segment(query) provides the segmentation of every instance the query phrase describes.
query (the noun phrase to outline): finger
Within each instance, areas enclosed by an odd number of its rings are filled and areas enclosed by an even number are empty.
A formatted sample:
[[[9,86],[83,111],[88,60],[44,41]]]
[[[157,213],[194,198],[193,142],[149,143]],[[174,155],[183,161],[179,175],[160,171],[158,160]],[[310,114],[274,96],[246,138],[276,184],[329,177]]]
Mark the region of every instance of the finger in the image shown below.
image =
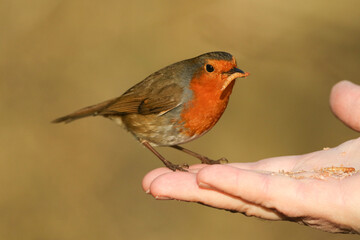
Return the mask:
[[[331,90],[330,99],[330,105],[333,112],[336,116],[348,126],[356,131],[360,131],[360,86],[356,85],[349,81],[343,80],[335,85]]]
[[[168,199],[175,199],[185,201],[198,202],[212,207],[244,213],[249,216],[254,216],[270,220],[280,220],[283,216],[272,209],[268,209],[248,202],[240,198],[232,196],[213,190],[203,189],[198,186],[195,174],[182,172],[172,172],[160,176],[153,180],[150,189],[151,194],[156,198],[161,200]]]
[[[173,171],[167,168],[163,167],[162,168],[158,168],[153,170],[146,174],[142,181],[142,185],[143,189],[146,193],[149,193],[150,189],[150,186],[153,181],[153,180],[162,175],[168,173],[172,173]],[[198,170],[206,166],[205,164],[196,164],[189,167],[188,171],[194,173],[198,172]]]
[[[208,186],[224,192],[230,195],[244,199],[244,200],[269,209],[275,209],[285,215],[290,217],[313,216],[320,216],[329,218],[328,214],[337,216],[341,215],[341,209],[334,210],[327,205],[330,201],[336,205],[340,205],[341,200],[339,195],[335,192],[336,188],[329,190],[329,181],[321,181],[313,179],[307,179],[299,180],[284,176],[278,176],[240,169],[228,166],[217,166],[213,165],[203,169],[198,173],[197,178],[198,184]],[[319,206],[327,210],[331,209],[333,211],[322,211]]]

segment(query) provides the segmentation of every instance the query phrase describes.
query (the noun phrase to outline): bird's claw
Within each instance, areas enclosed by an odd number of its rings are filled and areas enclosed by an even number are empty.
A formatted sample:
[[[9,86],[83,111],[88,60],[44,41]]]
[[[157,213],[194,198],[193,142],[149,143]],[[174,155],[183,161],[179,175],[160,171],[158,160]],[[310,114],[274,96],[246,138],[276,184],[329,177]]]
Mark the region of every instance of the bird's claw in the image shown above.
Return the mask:
[[[171,163],[166,166],[171,170],[175,172],[177,170],[184,172],[188,172],[189,165],[187,164],[179,164],[181,165]]]
[[[204,164],[212,165],[215,164],[223,164],[228,163],[228,160],[225,158],[224,157],[217,160],[212,160],[206,157],[205,157],[201,159],[201,162]]]

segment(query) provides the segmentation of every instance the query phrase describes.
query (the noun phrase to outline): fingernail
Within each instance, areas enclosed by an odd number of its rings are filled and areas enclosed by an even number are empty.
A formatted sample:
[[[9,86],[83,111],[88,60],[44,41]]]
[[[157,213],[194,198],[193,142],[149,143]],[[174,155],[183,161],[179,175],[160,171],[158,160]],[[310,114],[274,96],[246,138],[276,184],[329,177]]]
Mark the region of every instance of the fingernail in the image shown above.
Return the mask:
[[[147,189],[149,190],[146,190],[145,194],[146,192],[146,194],[150,194],[150,189]]]
[[[201,182],[199,182],[198,185],[200,188],[207,189],[211,189],[213,190],[216,189],[211,186],[205,183]]]
[[[158,200],[173,200],[173,198],[171,198],[164,196],[155,196],[155,199]]]

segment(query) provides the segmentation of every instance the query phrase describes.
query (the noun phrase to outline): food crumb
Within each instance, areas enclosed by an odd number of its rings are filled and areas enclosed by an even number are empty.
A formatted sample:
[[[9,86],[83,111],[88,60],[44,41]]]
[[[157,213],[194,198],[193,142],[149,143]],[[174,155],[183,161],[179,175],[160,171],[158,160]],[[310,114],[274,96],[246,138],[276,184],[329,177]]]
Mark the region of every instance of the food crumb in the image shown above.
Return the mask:
[[[352,167],[346,167],[342,166],[338,167],[332,166],[331,167],[327,167],[315,170],[307,171],[303,170],[297,171],[292,172],[292,171],[279,170],[278,173],[272,173],[272,175],[278,175],[287,176],[296,179],[302,179],[309,178],[321,180],[325,180],[329,178],[333,178],[341,180],[342,179],[353,175],[354,174],[358,173],[359,171]]]

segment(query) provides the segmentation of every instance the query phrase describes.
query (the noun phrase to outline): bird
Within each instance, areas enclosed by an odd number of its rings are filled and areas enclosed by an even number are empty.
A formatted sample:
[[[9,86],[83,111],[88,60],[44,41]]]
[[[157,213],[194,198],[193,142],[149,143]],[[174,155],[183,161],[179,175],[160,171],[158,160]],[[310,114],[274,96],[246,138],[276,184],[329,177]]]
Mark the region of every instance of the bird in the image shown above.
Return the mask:
[[[86,107],[52,121],[54,123],[68,123],[89,116],[101,116],[108,118],[125,127],[138,141],[152,152],[162,161],[165,166],[173,171],[185,171],[189,168],[189,164],[174,164],[158,152],[155,148],[159,146],[175,148],[199,159],[204,164],[218,164],[227,162],[226,158],[214,160],[185,148],[179,145],[198,138],[208,132],[219,120],[226,108],[235,83],[235,79],[248,77],[249,73],[239,69],[235,58],[229,53],[221,51],[213,51],[169,65],[153,73],[129,89],[120,96],[97,104]]]

